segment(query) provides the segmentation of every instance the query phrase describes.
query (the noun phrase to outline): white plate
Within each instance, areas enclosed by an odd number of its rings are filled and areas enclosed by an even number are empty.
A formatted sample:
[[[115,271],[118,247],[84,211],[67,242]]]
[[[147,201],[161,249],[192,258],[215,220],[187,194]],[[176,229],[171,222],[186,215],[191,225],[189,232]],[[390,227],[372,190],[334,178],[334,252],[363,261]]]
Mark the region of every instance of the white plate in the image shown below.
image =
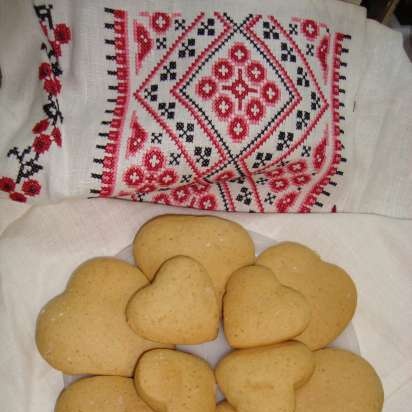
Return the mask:
[[[177,349],[194,354],[204,359],[214,368],[220,359],[232,350],[226,341],[221,324],[219,331],[218,337],[213,341],[197,345],[177,345]],[[348,350],[356,354],[360,354],[359,344],[356,333],[351,322],[338,338],[328,346],[335,347]],[[249,232],[254,242],[257,254],[259,254],[265,249],[277,243],[272,239],[254,232]],[[134,264],[132,249],[132,244],[117,254],[116,257],[130,263]],[[64,385],[66,387],[71,383],[85,375],[68,376],[70,375],[63,375]],[[218,390],[217,397],[217,402],[224,398]]]

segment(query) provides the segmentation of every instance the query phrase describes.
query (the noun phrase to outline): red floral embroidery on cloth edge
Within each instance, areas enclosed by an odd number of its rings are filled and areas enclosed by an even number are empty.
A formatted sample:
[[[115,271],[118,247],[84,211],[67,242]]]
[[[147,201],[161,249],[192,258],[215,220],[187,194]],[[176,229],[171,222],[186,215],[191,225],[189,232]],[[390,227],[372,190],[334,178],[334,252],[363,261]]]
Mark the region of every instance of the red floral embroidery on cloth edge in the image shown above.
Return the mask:
[[[40,64],[38,71],[38,76],[48,97],[48,104],[43,106],[45,117],[37,122],[32,129],[34,136],[32,144],[22,149],[13,146],[7,153],[8,158],[15,158],[18,164],[17,175],[15,179],[6,176],[0,177],[0,190],[8,193],[11,200],[22,202],[26,202],[27,196],[32,197],[40,195],[42,188],[40,182],[32,177],[40,172],[44,167],[40,160],[50,149],[53,142],[60,148],[62,144],[60,126],[63,121],[63,116],[60,110],[57,97],[61,92],[62,86],[59,78],[62,72],[59,60],[61,53],[61,45],[69,43],[71,39],[71,30],[65,23],[53,24],[52,5],[38,5],[34,7],[42,31],[47,38],[47,42],[42,43],[41,49],[49,60]]]

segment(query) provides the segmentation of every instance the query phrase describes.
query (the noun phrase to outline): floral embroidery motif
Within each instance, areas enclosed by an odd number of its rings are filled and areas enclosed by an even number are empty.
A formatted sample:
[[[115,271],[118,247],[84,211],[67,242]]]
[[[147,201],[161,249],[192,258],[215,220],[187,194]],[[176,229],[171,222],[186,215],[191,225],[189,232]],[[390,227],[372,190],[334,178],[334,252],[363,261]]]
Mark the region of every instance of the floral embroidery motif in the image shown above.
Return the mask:
[[[219,59],[212,67],[212,76],[201,78],[196,85],[196,92],[199,97],[206,101],[213,99],[211,106],[217,118],[227,124],[227,132],[232,141],[238,143],[243,141],[248,134],[248,127],[249,121],[257,125],[264,117],[266,112],[265,105],[275,105],[280,98],[280,91],[274,80],[266,80],[266,71],[264,66],[260,61],[250,60],[251,51],[244,43],[238,42],[229,49],[227,56]]]
[[[44,168],[44,157],[53,146],[62,147],[62,140],[60,126],[64,120],[60,109],[58,97],[61,93],[62,86],[60,79],[62,72],[59,60],[62,54],[62,46],[68,44],[71,40],[71,30],[65,23],[53,24],[52,5],[39,5],[34,7],[41,29],[48,40],[40,45],[45,59],[40,65],[38,71],[38,77],[48,98],[47,103],[43,105],[44,117],[35,124],[32,129],[33,139],[32,144],[23,148],[13,147],[7,152],[7,157],[17,161],[17,169],[15,178],[4,176],[0,178],[0,190],[9,193],[9,198],[15,201],[26,202],[28,197],[34,197],[40,195],[42,188],[41,184],[38,180],[33,178]]]

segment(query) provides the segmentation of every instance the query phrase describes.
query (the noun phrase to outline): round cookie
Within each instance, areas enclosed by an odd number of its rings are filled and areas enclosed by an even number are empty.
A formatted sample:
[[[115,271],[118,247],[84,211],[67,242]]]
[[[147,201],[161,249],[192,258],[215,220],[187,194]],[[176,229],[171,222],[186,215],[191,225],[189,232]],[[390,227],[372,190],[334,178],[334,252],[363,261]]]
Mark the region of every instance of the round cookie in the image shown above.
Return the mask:
[[[312,350],[323,348],[335,339],[345,328],[353,317],[357,302],[357,294],[355,285],[349,275],[338,266],[322,261],[318,255],[310,249],[297,243],[285,242],[266,249],[257,259],[257,264],[265,266],[272,270],[281,283],[300,292],[306,297],[311,309],[311,319],[306,329],[294,339],[303,342]]]
[[[139,289],[147,285],[148,281],[138,268],[114,258],[97,258],[88,261],[78,267],[72,276],[64,292],[47,303],[40,313],[37,321],[36,334],[36,341],[39,352],[50,365],[66,374],[84,374],[132,376],[138,358],[144,351],[157,347],[165,347],[166,345],[150,341],[136,335],[127,324],[125,310],[130,297]]]
[[[308,303],[301,293],[282,285],[270,269],[259,265],[252,265],[239,269],[233,273],[228,282],[223,300],[223,311],[224,331],[229,344],[235,348],[242,348],[260,346],[282,342],[290,339],[300,334],[306,327],[310,320],[310,308]]]
[[[135,383],[138,393],[155,412],[215,412],[215,394],[216,386],[213,371],[205,361],[187,353],[165,349],[156,349],[146,352],[139,360],[135,374]]]
[[[193,259],[185,256],[178,256],[168,260],[160,267],[152,284],[138,291],[129,302],[127,309],[127,317],[130,327],[139,335],[148,339],[164,343],[181,344],[198,344],[216,339],[219,326],[219,309],[216,294],[209,275],[202,265]]]
[[[87,412],[153,412],[151,408],[138,396],[132,379],[123,377],[113,376],[96,376],[98,377],[87,378],[77,381],[72,384],[62,392],[56,403],[55,412],[78,412],[82,411]]]
[[[216,412],[237,412],[233,408],[228,402],[224,401],[221,401],[216,407]]]
[[[208,271],[220,302],[228,279],[232,272],[241,267],[253,263],[255,259],[255,252],[253,242],[246,230],[236,223],[213,216],[163,215],[148,222],[140,228],[133,242],[134,255],[136,263],[149,279],[152,279],[162,263],[174,256],[181,255],[189,256],[201,263]]]
[[[217,382],[227,400],[237,412],[295,412],[295,389],[303,385],[310,377],[314,369],[314,358],[312,353],[304,344],[297,342],[286,342],[281,344],[249,349],[235,350],[220,361],[215,371]]]
[[[316,369],[309,381],[296,392],[296,412],[378,412],[382,411],[384,395],[381,382],[372,366],[364,359],[352,353],[337,349],[325,349],[314,352]]]

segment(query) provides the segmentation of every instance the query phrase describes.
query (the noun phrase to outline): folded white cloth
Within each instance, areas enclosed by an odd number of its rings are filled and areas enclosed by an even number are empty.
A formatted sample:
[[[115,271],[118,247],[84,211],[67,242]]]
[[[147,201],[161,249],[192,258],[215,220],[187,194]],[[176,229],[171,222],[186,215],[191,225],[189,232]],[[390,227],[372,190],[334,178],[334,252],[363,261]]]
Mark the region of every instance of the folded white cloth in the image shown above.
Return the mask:
[[[140,225],[152,217],[161,213],[186,212],[182,209],[147,204],[135,204],[126,201],[97,199],[73,201],[55,205],[33,207],[4,231],[0,239],[0,273],[1,281],[0,310],[0,396],[3,412],[43,412],[52,410],[56,398],[63,387],[63,375],[52,369],[38,354],[34,342],[35,320],[42,306],[51,298],[63,290],[70,274],[82,261],[97,255],[115,255],[129,244]],[[348,271],[356,283],[359,294],[359,303],[353,323],[359,342],[361,352],[376,368],[383,382],[386,394],[385,412],[404,412],[408,410],[412,391],[412,284],[410,273],[412,262],[412,245],[410,241],[412,222],[367,215],[331,215],[227,214],[218,215],[238,221],[248,229],[278,241],[291,240],[308,244],[319,252],[324,259],[337,263]]]
[[[70,197],[110,196],[210,210],[267,212],[307,212],[336,211],[380,213],[398,217],[412,217],[412,177],[409,165],[412,152],[412,113],[412,68],[403,52],[400,35],[366,20],[364,9],[341,2],[326,0],[263,0],[256,4],[245,1],[159,0],[102,2],[62,1],[36,2],[33,9],[27,1],[4,0],[0,20],[0,58],[3,77],[0,98],[0,195],[19,201],[48,202]]]

